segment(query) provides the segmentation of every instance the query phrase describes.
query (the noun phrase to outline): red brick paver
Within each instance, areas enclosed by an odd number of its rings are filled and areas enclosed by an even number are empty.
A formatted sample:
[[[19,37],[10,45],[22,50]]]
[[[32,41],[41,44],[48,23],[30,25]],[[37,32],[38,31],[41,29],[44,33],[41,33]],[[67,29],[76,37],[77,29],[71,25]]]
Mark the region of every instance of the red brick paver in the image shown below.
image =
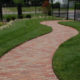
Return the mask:
[[[26,42],[18,47],[17,47],[14,49],[10,51],[4,56],[0,59],[0,80],[58,80],[53,71],[52,66],[52,58],[56,50],[59,46],[62,43],[68,39],[78,34],[78,33],[75,29],[68,27],[58,24],[58,21],[47,21],[45,22],[41,22],[41,24],[44,24],[52,27],[53,29],[54,30],[50,33],[43,36],[37,38],[30,41]]]

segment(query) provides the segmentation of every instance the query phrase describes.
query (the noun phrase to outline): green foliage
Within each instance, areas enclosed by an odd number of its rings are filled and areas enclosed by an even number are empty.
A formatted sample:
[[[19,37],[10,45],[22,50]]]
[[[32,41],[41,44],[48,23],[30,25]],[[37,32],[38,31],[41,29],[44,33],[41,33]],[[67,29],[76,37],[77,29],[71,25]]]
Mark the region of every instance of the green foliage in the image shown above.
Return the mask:
[[[12,0],[15,2],[13,3],[20,4],[24,4],[24,0]]]
[[[15,14],[5,14],[7,15],[3,15],[4,20],[5,19],[10,18],[11,19],[13,17],[17,18],[17,15]]]

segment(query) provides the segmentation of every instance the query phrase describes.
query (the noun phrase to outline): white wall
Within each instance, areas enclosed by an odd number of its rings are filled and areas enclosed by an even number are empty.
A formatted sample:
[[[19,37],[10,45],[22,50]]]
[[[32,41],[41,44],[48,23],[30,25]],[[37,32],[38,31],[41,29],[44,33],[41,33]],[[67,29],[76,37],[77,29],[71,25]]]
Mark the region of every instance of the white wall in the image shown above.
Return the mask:
[[[67,4],[67,0],[53,0],[53,3],[60,2],[60,4]]]
[[[53,3],[60,2],[62,4],[63,4],[63,0],[53,0]]]
[[[53,3],[60,2],[61,6],[61,7],[65,7],[67,5],[68,1],[69,0],[53,0]],[[73,7],[74,5],[73,1],[71,1],[70,0],[69,7]],[[51,3],[51,0],[50,1]]]

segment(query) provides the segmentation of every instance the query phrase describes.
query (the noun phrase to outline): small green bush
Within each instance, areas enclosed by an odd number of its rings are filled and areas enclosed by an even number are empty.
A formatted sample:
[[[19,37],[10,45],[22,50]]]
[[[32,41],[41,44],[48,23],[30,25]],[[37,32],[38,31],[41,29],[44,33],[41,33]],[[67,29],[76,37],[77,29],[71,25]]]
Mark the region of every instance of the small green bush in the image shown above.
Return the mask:
[[[25,16],[27,17],[25,18],[31,18],[31,15],[29,14]]]
[[[9,18],[12,19],[12,17],[17,18],[17,15],[15,14],[7,14],[2,17],[5,19]]]
[[[7,22],[9,22],[11,19],[12,18],[7,18]]]

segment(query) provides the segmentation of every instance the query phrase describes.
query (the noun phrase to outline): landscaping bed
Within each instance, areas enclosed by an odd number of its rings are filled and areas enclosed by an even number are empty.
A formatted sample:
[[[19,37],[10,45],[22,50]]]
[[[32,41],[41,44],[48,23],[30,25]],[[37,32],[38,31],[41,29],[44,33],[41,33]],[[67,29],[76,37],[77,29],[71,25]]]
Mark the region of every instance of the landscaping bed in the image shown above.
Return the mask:
[[[59,48],[56,52],[54,56],[53,61],[54,62],[53,65],[54,70],[59,79],[60,80],[80,80],[80,34],[79,34],[75,37],[74,37],[71,39],[67,41],[59,47]],[[61,24],[66,26],[70,26],[76,29],[80,32],[80,22],[74,21],[69,21],[67,22],[58,22]]]

